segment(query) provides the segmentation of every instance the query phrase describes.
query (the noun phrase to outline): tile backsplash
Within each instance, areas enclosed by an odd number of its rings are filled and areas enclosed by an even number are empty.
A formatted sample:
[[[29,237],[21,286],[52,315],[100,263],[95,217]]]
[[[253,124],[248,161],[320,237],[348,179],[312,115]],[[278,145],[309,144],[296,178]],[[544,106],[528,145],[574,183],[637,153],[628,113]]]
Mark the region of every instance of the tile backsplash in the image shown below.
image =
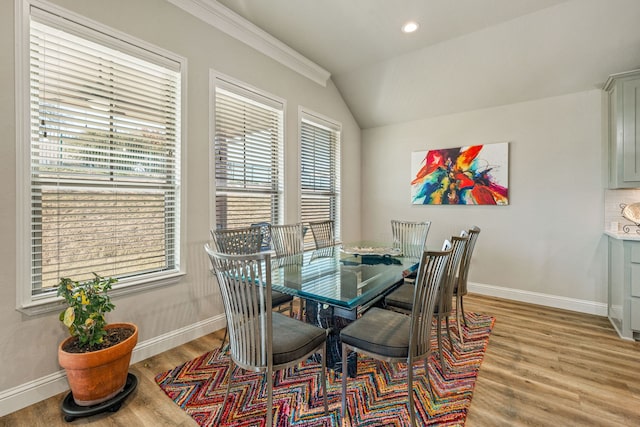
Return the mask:
[[[621,212],[622,208],[619,206],[622,204],[628,204],[640,202],[640,189],[626,189],[622,190],[605,190],[604,205],[605,209],[604,214],[604,230],[619,231],[617,230],[612,230],[612,222],[617,222],[619,225],[618,229],[621,231],[623,226],[629,224],[633,225],[633,223],[622,217]]]

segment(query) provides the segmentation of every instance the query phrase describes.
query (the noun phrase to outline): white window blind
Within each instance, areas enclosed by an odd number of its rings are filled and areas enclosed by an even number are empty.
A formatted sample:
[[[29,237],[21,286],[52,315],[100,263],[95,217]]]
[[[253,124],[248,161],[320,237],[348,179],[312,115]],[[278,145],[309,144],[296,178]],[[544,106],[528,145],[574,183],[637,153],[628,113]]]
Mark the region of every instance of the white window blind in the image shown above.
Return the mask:
[[[154,55],[147,50],[131,45],[124,51],[111,47],[126,44],[104,34],[32,7],[30,29],[30,72],[31,264],[32,296],[52,291],[62,276],[85,281],[94,273],[121,278],[153,276],[179,270],[180,134],[181,64],[159,55],[153,62]]]
[[[310,114],[302,112],[300,125],[301,175],[301,220],[305,223],[314,221],[331,220],[335,222],[336,239],[339,237],[340,161],[340,126]],[[305,238],[305,243],[313,243],[312,233],[306,233]]]
[[[216,184],[215,201],[216,223],[217,228],[238,228],[260,223],[278,224],[280,222],[283,186],[283,106],[280,102],[220,79],[216,79],[215,88],[215,180]]]

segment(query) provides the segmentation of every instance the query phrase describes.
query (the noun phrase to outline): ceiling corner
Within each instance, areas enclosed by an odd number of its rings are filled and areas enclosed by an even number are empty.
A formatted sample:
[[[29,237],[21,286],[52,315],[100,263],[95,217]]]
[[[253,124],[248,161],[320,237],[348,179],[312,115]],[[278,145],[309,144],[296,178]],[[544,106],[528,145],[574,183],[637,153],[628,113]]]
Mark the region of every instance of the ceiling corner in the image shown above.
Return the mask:
[[[172,4],[231,36],[284,65],[296,72],[318,84],[325,87],[331,74],[326,70],[237,14],[215,0],[167,0]]]

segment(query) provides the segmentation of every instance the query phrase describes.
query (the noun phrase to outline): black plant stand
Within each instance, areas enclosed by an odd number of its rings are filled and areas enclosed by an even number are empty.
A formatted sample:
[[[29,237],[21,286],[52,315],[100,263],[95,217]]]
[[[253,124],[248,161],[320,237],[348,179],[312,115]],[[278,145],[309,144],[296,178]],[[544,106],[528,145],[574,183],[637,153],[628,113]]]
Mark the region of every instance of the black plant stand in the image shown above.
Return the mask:
[[[62,413],[63,411],[65,421],[71,422],[78,418],[92,416],[106,411],[113,412],[117,412],[126,398],[134,391],[138,383],[137,377],[131,373],[128,373],[124,389],[114,397],[104,402],[90,406],[80,406],[75,403],[71,392],[68,393],[62,403]]]

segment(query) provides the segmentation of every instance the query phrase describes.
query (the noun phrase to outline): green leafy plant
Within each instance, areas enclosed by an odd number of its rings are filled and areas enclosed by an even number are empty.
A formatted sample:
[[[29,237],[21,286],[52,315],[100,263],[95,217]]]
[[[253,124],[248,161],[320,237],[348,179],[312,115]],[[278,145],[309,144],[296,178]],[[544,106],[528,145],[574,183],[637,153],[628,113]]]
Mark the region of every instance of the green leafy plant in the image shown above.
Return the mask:
[[[63,297],[68,306],[65,310],[61,312],[59,318],[69,330],[71,336],[77,337],[79,346],[90,349],[100,345],[107,333],[105,329],[106,323],[104,314],[113,310],[115,306],[111,303],[107,293],[118,280],[113,278],[104,278],[94,273],[94,279],[83,282],[79,282],[63,277],[58,284],[57,295]]]

